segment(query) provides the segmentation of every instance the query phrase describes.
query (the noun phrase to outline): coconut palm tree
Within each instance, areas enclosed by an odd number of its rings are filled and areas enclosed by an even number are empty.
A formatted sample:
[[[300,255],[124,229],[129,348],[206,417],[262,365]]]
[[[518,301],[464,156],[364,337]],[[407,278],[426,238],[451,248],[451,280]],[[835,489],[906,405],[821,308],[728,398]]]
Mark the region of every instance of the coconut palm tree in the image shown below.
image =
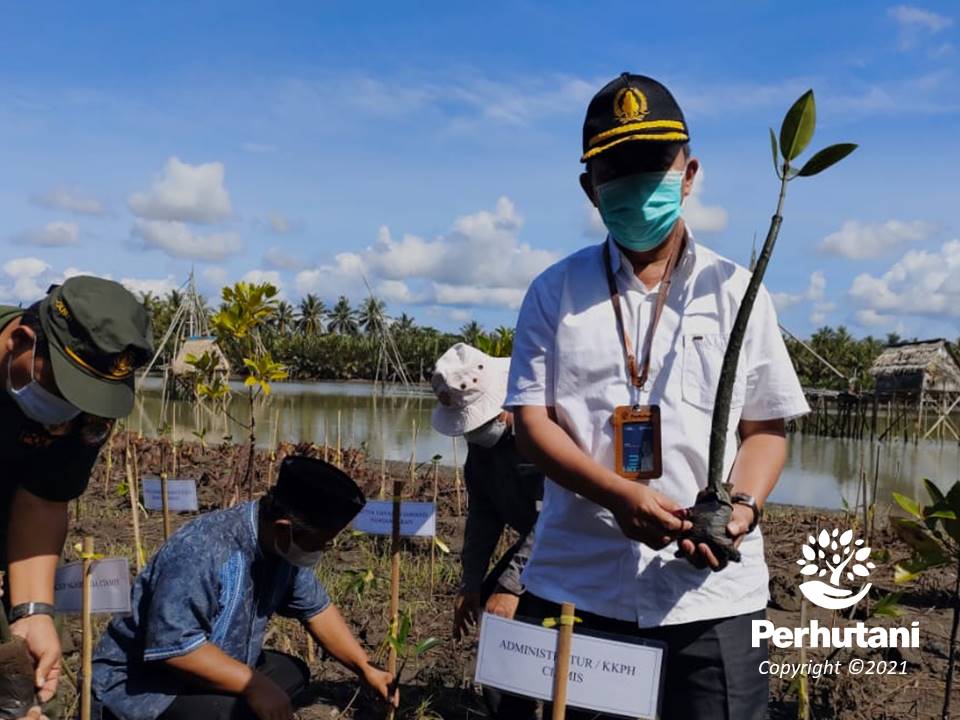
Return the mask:
[[[323,323],[327,314],[327,310],[324,303],[315,294],[309,293],[300,301],[299,310],[298,327],[300,331],[308,335],[315,335],[323,332]]]
[[[394,322],[391,327],[395,332],[401,334],[410,332],[416,328],[415,319],[404,312]]]
[[[274,316],[274,329],[281,335],[285,335],[295,327],[296,319],[294,307],[289,303],[285,301],[279,301]]]
[[[329,313],[328,318],[328,328],[330,332],[342,335],[354,335],[358,334],[358,326],[356,316],[356,311],[351,308],[349,300],[346,296],[341,295],[333,308]]]
[[[484,337],[484,331],[481,325],[477,321],[473,320],[460,327],[459,334],[462,337],[464,342],[470,345],[476,346],[480,339]]]
[[[385,302],[371,295],[370,294],[362,303],[358,313],[357,319],[365,334],[372,335],[380,331],[381,327],[386,319],[385,310]]]

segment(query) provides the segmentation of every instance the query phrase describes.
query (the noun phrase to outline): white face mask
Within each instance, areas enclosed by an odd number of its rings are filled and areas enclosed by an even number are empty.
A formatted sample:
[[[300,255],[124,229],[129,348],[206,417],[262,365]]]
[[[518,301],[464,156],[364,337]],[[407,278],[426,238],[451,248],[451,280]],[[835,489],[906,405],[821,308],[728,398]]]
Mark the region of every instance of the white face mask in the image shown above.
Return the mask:
[[[52,393],[36,381],[34,373],[35,357],[37,341],[34,337],[34,344],[31,353],[31,379],[27,384],[17,390],[13,387],[11,375],[12,356],[8,359],[7,372],[7,390],[26,417],[45,426],[51,426],[60,425],[75,418],[81,411],[66,400]]]
[[[473,444],[486,448],[492,448],[497,444],[507,430],[507,423],[498,417],[471,431],[464,433],[464,437],[467,442]]]
[[[303,568],[313,568],[318,564],[323,554],[323,549],[311,552],[306,551],[299,547],[293,539],[292,528],[290,530],[290,542],[287,551],[282,551],[275,537],[274,544],[274,551],[292,565]]]

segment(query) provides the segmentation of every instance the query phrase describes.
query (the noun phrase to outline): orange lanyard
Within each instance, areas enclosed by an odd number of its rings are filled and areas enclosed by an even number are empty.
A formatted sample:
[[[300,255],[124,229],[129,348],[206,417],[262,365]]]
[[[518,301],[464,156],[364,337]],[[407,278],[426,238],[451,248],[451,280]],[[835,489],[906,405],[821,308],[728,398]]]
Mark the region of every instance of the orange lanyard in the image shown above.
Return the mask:
[[[674,240],[675,245],[668,258],[658,293],[652,319],[649,326],[644,346],[644,358],[638,375],[637,359],[633,349],[633,345],[624,323],[620,295],[612,265],[609,240],[604,246],[604,260],[611,301],[624,347],[628,371],[632,385],[642,390],[648,377],[653,338],[667,298],[674,268],[677,263],[684,239]]]

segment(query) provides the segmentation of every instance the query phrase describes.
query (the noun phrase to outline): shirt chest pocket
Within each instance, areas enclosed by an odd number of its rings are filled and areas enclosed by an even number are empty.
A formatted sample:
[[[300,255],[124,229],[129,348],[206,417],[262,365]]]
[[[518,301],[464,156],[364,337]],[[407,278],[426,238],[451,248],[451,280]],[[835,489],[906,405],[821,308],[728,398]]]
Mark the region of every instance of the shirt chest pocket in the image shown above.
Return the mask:
[[[683,337],[682,380],[682,394],[685,401],[704,410],[713,410],[724,357],[730,334],[710,333],[686,333]],[[737,369],[732,395],[731,409],[741,408],[745,405],[746,387],[746,370],[742,365],[742,357]]]

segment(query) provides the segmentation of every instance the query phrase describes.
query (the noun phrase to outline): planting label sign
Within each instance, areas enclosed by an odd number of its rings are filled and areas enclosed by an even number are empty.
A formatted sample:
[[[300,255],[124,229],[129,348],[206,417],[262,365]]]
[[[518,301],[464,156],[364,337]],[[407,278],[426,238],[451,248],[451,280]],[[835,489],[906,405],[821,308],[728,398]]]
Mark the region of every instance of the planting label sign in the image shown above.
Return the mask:
[[[90,572],[91,594],[91,612],[96,613],[127,613],[131,611],[130,599],[129,564],[127,558],[112,558],[93,561]],[[55,607],[57,612],[66,613],[82,613],[82,562],[74,562],[57,568],[55,579]]]
[[[168,479],[167,484],[168,505],[171,512],[194,512],[199,510],[198,505],[196,485],[196,481],[192,479]],[[147,510],[163,510],[161,481],[159,478],[147,477],[142,482],[144,506]]]
[[[572,706],[602,713],[645,719],[657,717],[664,665],[664,645],[648,641],[638,645],[637,640],[623,641],[581,634],[575,629],[573,635],[567,687],[567,703]],[[540,626],[484,614],[481,628],[475,677],[477,683],[516,694],[549,701],[552,697],[557,631]]]
[[[400,502],[400,535],[410,537],[434,537],[436,533],[436,512],[433,502],[411,502]],[[355,518],[353,524],[354,529],[368,534],[388,536],[392,534],[392,524],[393,502],[389,500],[368,500],[364,508]]]

